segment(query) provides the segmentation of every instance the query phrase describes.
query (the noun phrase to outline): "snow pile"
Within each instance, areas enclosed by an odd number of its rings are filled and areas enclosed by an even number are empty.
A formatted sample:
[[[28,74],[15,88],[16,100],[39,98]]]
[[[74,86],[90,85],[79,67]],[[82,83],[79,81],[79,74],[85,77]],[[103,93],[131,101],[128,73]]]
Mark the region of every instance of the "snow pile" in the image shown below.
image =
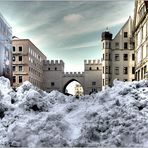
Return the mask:
[[[99,93],[88,96],[88,95],[81,98],[79,100],[71,96],[66,96],[57,91],[52,91],[50,94],[34,87],[30,82],[26,82],[18,88],[16,92],[11,89],[9,81],[2,76],[0,79],[0,145],[11,146],[17,146],[24,147],[28,146],[33,147],[65,146],[114,146],[147,146],[148,132],[148,81],[144,80],[139,82],[122,82],[115,80],[114,83],[114,87],[108,89]]]

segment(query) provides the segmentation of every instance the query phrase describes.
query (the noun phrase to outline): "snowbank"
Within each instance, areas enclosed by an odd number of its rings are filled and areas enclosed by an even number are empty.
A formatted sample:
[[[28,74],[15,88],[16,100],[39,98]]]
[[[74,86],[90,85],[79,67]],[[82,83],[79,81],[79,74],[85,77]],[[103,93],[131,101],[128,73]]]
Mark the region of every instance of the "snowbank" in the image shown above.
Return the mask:
[[[148,132],[148,81],[144,80],[139,82],[122,82],[115,80],[113,87],[99,93],[88,96],[89,95],[83,97],[78,100],[71,96],[67,96],[57,91],[52,91],[51,93],[47,93],[34,87],[30,82],[26,82],[18,88],[16,92],[11,89],[9,80],[0,76],[0,145],[9,146],[15,146],[24,147],[28,146],[33,147],[65,146],[118,146],[147,146]]]

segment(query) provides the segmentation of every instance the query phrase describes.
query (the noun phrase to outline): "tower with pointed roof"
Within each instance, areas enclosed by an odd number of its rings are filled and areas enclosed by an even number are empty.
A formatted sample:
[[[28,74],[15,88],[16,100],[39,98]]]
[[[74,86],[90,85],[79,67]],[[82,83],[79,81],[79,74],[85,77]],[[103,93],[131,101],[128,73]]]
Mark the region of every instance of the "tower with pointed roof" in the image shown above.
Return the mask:
[[[107,87],[106,86],[110,85],[111,73],[110,74],[111,66],[111,49],[112,35],[108,30],[108,28],[106,31],[102,33],[102,37],[103,49],[103,59],[102,63],[103,69],[102,79],[103,89]]]
[[[132,24],[132,20],[130,16],[129,19],[127,21],[116,35],[114,38],[113,38],[111,33],[108,30],[102,33],[102,37],[103,53],[103,60],[102,65],[103,69],[102,78],[102,89],[104,89],[109,86],[112,86],[113,84],[114,79],[117,79],[123,81],[131,81],[135,80],[135,65],[134,44],[132,32],[133,27]]]

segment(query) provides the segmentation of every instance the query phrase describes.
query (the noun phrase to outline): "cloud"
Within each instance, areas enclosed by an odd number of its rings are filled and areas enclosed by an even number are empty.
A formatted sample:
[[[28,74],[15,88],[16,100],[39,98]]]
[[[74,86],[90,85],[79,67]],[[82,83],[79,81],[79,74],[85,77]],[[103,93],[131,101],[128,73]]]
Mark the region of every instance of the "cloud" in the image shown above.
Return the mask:
[[[76,2],[71,0],[58,2],[50,1],[37,1],[31,2],[24,1],[18,2],[14,1],[12,2],[6,1],[0,2],[0,8],[2,13],[6,19],[12,27],[14,35],[18,36],[20,38],[28,38],[38,47],[47,53],[46,55],[52,58],[56,57],[65,60],[72,55],[74,57],[79,56],[78,63],[82,59],[91,57],[92,58],[97,56],[99,58],[98,52],[101,52],[101,47],[101,43],[100,36],[101,38],[101,33],[107,26],[109,29],[115,35],[127,20],[129,15],[133,12],[134,0],[125,1],[119,0],[118,1],[112,0],[108,1],[104,0],[99,1],[97,0],[92,2],[88,1],[87,2],[81,1]],[[76,60],[73,60],[72,64],[76,63]],[[86,51],[84,55],[84,50]]]
[[[70,23],[74,24],[72,23],[77,23],[81,21],[81,20],[85,18],[81,15],[79,14],[70,14],[66,16],[65,15],[63,19],[64,21],[65,22],[69,24],[69,23],[72,24]]]

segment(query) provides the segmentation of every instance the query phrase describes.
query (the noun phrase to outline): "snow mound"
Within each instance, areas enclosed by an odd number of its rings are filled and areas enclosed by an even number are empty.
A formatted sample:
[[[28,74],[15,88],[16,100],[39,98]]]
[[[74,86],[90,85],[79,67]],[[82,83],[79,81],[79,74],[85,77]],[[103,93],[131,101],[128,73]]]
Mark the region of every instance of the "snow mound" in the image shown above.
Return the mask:
[[[9,80],[0,76],[0,145],[16,147],[48,147],[55,146],[59,147],[68,146],[80,147],[85,146],[85,147],[100,146],[111,146],[118,147],[137,146],[135,147],[147,146],[148,132],[148,81],[144,80],[139,82],[123,82],[115,80],[114,82],[114,86],[96,94],[87,95],[79,99],[79,100],[72,96],[67,96],[57,91],[53,91],[50,93],[45,92],[35,87],[29,82],[24,82],[15,92],[11,89]]]

